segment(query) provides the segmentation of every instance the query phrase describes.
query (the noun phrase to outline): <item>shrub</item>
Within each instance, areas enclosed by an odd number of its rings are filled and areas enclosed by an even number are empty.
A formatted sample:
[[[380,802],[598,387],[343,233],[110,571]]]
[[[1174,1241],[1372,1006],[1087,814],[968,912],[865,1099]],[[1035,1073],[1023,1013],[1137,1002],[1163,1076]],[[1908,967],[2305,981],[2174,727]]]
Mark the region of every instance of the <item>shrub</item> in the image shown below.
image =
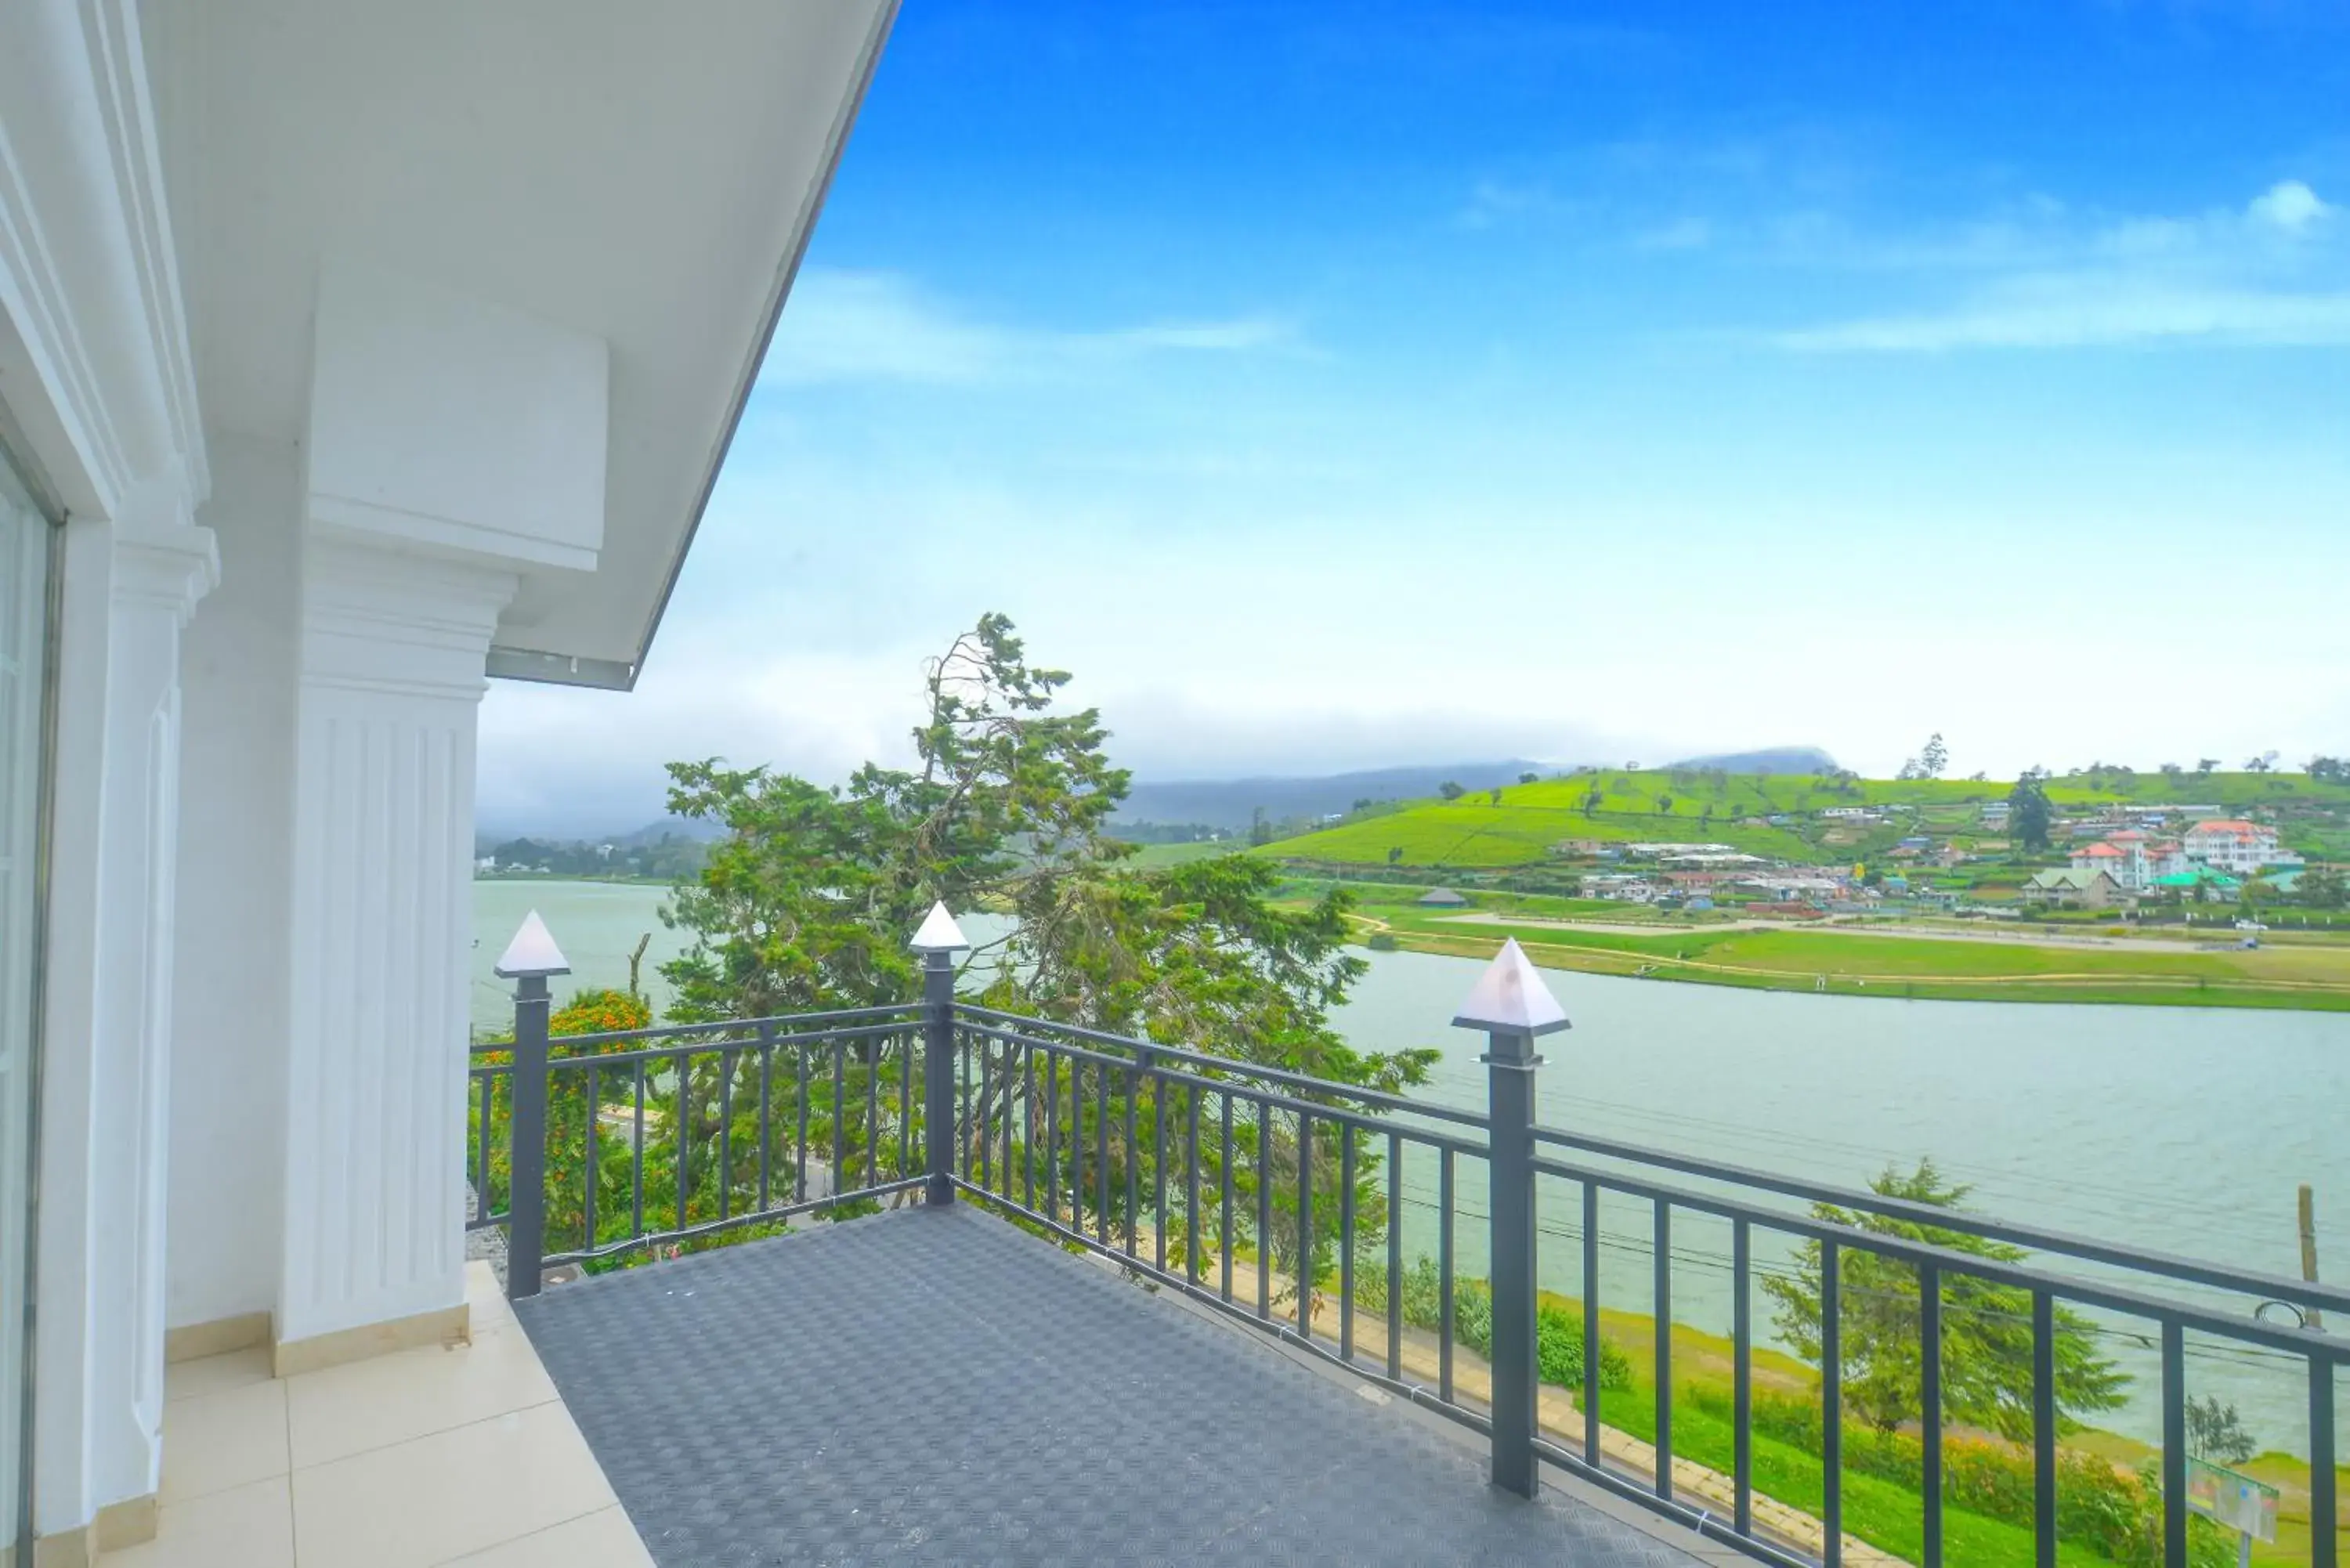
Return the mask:
[[[1579,1312],[1547,1301],[1537,1308],[1537,1359],[1541,1381],[1558,1386],[1579,1389],[1584,1380],[1584,1322]],[[1456,1278],[1453,1292],[1453,1338],[1489,1361],[1492,1351],[1492,1301],[1489,1281]],[[1405,1273],[1402,1282],[1402,1316],[1409,1325],[1431,1332],[1441,1330],[1441,1277],[1435,1260],[1422,1255]],[[1373,1311],[1384,1311],[1386,1304],[1385,1268],[1375,1266],[1357,1270],[1357,1302]],[[1630,1363],[1618,1347],[1602,1343],[1600,1381],[1607,1389],[1630,1386]]]
[[[2058,1449],[2058,1534],[2128,1568],[2162,1568],[2160,1482],[2152,1469],[2134,1477],[2093,1454]],[[2032,1457],[2008,1445],[1969,1438],[1945,1438],[1941,1491],[1948,1504],[2027,1530],[2034,1523],[2035,1480]],[[1842,1449],[1844,1468],[1915,1491],[1922,1490],[1924,1447],[1921,1438],[1907,1431],[1883,1433],[1864,1425],[1847,1424]],[[1810,1401],[1757,1393],[1752,1404],[1753,1430],[1815,1456],[1824,1450],[1823,1412]],[[2190,1520],[2190,1568],[2227,1568],[2234,1557],[2227,1533],[2199,1518]],[[1721,1390],[1690,1386],[1677,1396],[1691,1407],[1727,1422],[1735,1415],[1731,1397]]]

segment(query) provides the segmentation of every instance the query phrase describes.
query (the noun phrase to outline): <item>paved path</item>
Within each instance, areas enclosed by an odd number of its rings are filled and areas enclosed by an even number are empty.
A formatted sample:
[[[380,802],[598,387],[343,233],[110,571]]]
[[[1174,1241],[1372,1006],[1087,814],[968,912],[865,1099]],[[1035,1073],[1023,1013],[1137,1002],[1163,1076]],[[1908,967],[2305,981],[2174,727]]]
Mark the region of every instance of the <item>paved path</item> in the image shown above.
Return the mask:
[[[1365,1386],[1305,1367],[1243,1329],[1222,1325],[961,1204],[885,1214],[559,1287],[518,1309],[524,1324],[637,1527],[662,1568],[811,1563],[1547,1563],[1558,1568],[1686,1568],[1669,1525],[1637,1528],[1551,1488],[1534,1503],[1491,1489],[1481,1451],[1425,1414],[1363,1397]]]

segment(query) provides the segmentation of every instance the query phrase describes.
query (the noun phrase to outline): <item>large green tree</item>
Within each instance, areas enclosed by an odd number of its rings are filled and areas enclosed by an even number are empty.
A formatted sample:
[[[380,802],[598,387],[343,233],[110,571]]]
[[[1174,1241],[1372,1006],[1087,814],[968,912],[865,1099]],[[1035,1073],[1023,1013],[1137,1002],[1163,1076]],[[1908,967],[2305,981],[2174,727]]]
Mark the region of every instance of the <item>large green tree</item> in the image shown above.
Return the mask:
[[[2033,1301],[2029,1289],[1988,1281],[1951,1269],[1941,1272],[1943,1412],[1946,1419],[1986,1428],[2021,1442],[2032,1434]],[[1914,1267],[1851,1244],[1838,1249],[1840,1359],[1846,1404],[1864,1421],[1887,1433],[1922,1416],[1922,1356],[1919,1275]],[[2092,1323],[2061,1305],[2055,1312],[2055,1397],[2061,1420],[2117,1407],[2124,1398],[2127,1376],[2096,1350]],[[1762,1286],[1777,1306],[1773,1320],[1786,1342],[1816,1366],[1821,1356],[1822,1250],[1814,1241],[1800,1251],[1795,1278],[1765,1278]],[[2002,1262],[2022,1262],[2026,1251],[1954,1229],[1816,1205],[1815,1217],[1877,1235],[1905,1239]],[[1877,1195],[1943,1209],[1957,1209],[1970,1189],[1947,1181],[1929,1158],[1907,1174],[1889,1167],[1868,1184]]]
[[[989,614],[930,665],[911,768],[867,765],[833,788],[771,770],[707,762],[671,764],[671,811],[727,827],[697,881],[678,889],[666,917],[692,939],[685,955],[664,966],[681,1020],[716,1020],[907,1001],[920,990],[907,940],[933,899],[996,929],[968,957],[963,988],[991,1006],[1357,1085],[1393,1090],[1424,1079],[1435,1052],[1363,1053],[1350,1047],[1327,1019],[1365,968],[1347,948],[1348,896],[1336,889],[1300,908],[1275,901],[1279,871],[1264,859],[1238,855],[1148,868],[1105,826],[1128,791],[1128,774],[1108,762],[1099,713],[1059,705],[1068,674],[1033,664],[1008,618]],[[1156,1116],[1191,1113],[1183,1090],[1138,1095],[1136,1148],[1124,1147],[1125,1082],[1114,1072],[1110,1082],[1055,1086],[1065,1127],[1094,1137],[1103,1093],[1111,1098],[1113,1199],[1122,1199],[1125,1169],[1150,1158]],[[1295,1118],[1276,1117],[1271,1130],[1275,1208],[1295,1214]],[[986,1127],[1037,1089],[1007,1073],[983,1085],[972,1126]],[[1381,1210],[1368,1146],[1359,1150],[1357,1220],[1377,1222]],[[1340,1151],[1326,1121],[1315,1141],[1317,1168],[1335,1173]],[[1328,1245],[1336,1203],[1317,1203],[1316,1256]],[[1294,1262],[1300,1239],[1274,1234],[1263,1242]],[[1253,1164],[1235,1177],[1251,1198],[1260,1175]]]

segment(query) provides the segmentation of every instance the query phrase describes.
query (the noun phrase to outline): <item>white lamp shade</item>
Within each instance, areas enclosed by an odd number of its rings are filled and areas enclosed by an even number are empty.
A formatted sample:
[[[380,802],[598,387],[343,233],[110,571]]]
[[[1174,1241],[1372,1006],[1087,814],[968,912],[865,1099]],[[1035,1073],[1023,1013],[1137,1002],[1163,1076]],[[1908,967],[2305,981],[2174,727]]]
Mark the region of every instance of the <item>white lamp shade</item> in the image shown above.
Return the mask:
[[[925,953],[967,950],[970,944],[942,901],[938,901],[925,919],[910,945],[913,951]]]
[[[1495,1033],[1536,1035],[1571,1027],[1565,1012],[1515,940],[1510,938],[1477,981],[1454,1019],[1454,1025]]]
[[[530,910],[494,970],[500,978],[543,977],[570,973],[569,965],[536,910]]]

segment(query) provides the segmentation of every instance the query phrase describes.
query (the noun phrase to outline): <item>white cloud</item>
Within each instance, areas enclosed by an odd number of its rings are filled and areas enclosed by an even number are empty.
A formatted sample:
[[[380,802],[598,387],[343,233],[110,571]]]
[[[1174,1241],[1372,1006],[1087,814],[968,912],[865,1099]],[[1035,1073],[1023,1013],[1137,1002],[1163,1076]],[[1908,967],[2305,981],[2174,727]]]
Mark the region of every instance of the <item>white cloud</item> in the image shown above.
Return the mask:
[[[2293,233],[2301,233],[2333,211],[2307,184],[2294,179],[2278,182],[2250,204],[2249,213],[2256,220]]]
[[[1159,352],[1240,352],[1281,346],[1295,339],[1295,328],[1273,317],[1150,323],[1098,331],[1070,331],[1020,327],[976,320],[895,274],[807,267],[798,278],[760,376],[763,384],[806,384],[858,380],[964,384],[1014,377],[1064,372],[1083,365]]]
[[[2318,347],[2350,345],[2350,292],[2285,294],[2181,285],[2121,275],[2082,275],[2031,280],[1993,292],[1956,308],[1938,313],[1858,319],[1778,335],[1779,346],[1803,351],[1916,352],[1984,348],[2035,348],[2192,341],[2219,345]]]
[[[1779,348],[1805,352],[1932,352],[1980,348],[2033,348],[2173,343],[2220,346],[2334,347],[2350,344],[2350,249],[2326,242],[2334,210],[2302,182],[2284,180],[2238,210],[2110,219],[2093,228],[2053,226],[1960,299],[1924,309],[1854,317],[1778,333],[1772,339]]]

